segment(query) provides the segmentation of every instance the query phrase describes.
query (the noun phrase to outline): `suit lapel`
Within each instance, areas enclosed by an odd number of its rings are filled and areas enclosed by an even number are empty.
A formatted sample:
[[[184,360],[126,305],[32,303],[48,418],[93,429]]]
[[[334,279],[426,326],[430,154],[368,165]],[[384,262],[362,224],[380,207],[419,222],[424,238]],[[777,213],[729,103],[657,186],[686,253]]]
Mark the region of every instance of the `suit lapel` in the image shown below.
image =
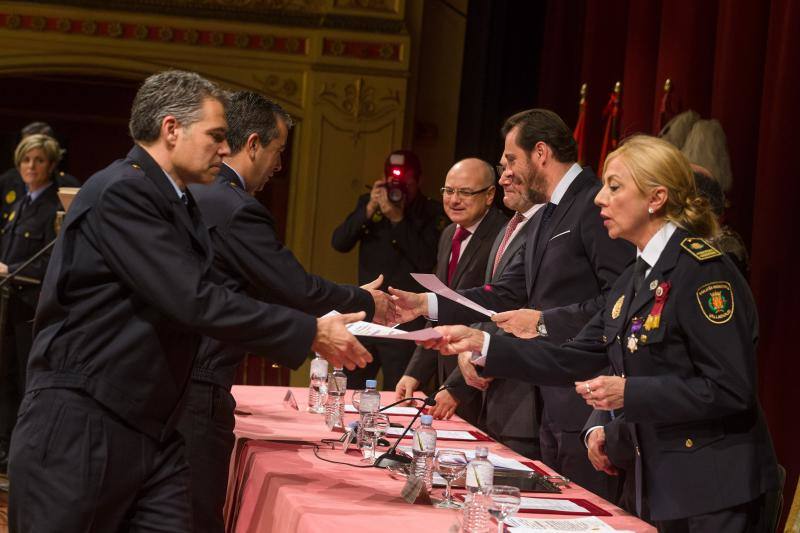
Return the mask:
[[[491,248],[484,278],[486,283],[491,281],[494,268],[494,263],[496,255],[505,233],[508,224],[505,224],[496,237]],[[510,242],[501,258],[501,263],[507,255],[507,251],[511,244]],[[500,269],[502,265],[498,264],[498,272]]]
[[[165,197],[169,201],[176,219],[184,225],[194,243],[207,258],[212,255],[206,230],[201,223],[196,226],[190,217],[187,207],[177,195],[175,189],[163,170],[141,146],[135,145],[127,156],[137,163],[144,171],[146,177],[152,181],[157,188]],[[187,187],[186,193],[194,204]],[[198,221],[202,220],[198,212]]]
[[[661,254],[661,255],[642,284],[642,286],[630,306],[627,316],[631,316],[639,312],[654,299],[656,286],[667,278],[667,274],[674,268],[680,253],[680,246],[677,244],[688,235],[684,230],[677,229],[673,234]]]
[[[492,228],[496,227],[494,223],[496,217],[503,216],[493,208],[491,207],[468,242],[466,247],[462,252],[458,262],[457,267],[452,280],[451,287],[458,287],[461,279],[475,261],[484,241],[495,236],[491,232]]]
[[[568,191],[557,206],[550,219],[546,228],[542,229],[540,223],[537,229],[537,234],[534,243],[536,243],[533,258],[532,279],[531,288],[535,283],[543,257],[546,251],[549,241],[558,225],[563,219],[575,200],[574,193],[579,178],[576,178],[575,182],[572,183]]]
[[[443,230],[440,240],[439,250],[436,271],[436,275],[443,283],[447,284],[447,276],[450,252],[451,251],[452,241],[456,228],[456,224],[452,224]]]
[[[533,222],[529,221],[513,238],[508,244],[495,271],[494,279],[498,279],[504,270],[522,246],[524,244],[529,228],[528,226]],[[492,261],[494,258],[494,253],[492,256]],[[491,276],[491,272],[489,272],[489,276]],[[502,240],[502,233],[500,237]]]

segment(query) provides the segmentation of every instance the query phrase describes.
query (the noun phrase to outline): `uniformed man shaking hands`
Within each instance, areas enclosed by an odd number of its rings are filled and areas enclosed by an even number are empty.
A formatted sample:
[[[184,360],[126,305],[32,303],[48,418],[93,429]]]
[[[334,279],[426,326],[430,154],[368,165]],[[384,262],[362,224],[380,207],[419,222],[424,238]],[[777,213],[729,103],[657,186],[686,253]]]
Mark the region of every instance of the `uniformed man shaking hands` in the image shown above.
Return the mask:
[[[10,523],[12,531],[109,531],[146,529],[157,523],[161,531],[192,531],[188,471],[181,440],[174,428],[202,334],[266,353],[307,353],[311,348],[337,363],[353,368],[371,361],[367,351],[345,330],[345,322],[363,318],[363,313],[324,319],[250,299],[223,286],[230,280],[214,271],[209,237],[186,184],[212,182],[229,150],[226,140],[225,95],[214,84],[193,73],[168,71],[147,78],[137,93],[131,111],[130,132],[136,144],[129,153],[88,179],[70,207],[47,271],[37,314],[26,389],[10,451]]]

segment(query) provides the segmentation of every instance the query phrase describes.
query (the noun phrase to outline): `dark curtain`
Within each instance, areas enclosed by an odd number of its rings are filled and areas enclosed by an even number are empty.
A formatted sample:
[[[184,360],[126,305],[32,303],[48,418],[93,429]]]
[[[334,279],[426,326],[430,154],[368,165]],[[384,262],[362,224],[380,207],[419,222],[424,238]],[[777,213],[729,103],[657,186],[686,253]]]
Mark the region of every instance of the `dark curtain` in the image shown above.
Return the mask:
[[[796,355],[793,334],[800,325],[800,272],[792,252],[800,247],[798,214],[794,206],[800,196],[800,169],[795,131],[800,125],[800,4],[795,0],[740,1],[722,0],[547,0],[538,13],[542,17],[540,34],[528,33],[530,63],[538,62],[538,86],[482,92],[486,106],[464,110],[463,89],[461,118],[481,114],[480,127],[495,132],[508,113],[535,106],[553,109],[570,125],[576,124],[580,83],[589,83],[586,141],[587,165],[596,166],[605,126],[601,114],[616,81],[622,81],[622,112],[620,130],[622,137],[638,132],[655,133],[665,79],[669,77],[673,84],[669,116],[691,108],[706,118],[718,118],[727,134],[734,183],[728,194],[727,223],[742,235],[751,253],[751,286],[757,301],[760,316],[759,369],[759,392],[781,463],[788,469],[785,495],[791,498],[800,472],[797,431],[797,399],[789,394],[800,373],[800,356]],[[513,79],[514,70],[493,71],[491,80],[476,79],[494,62],[503,61],[495,53],[505,49],[508,39],[520,40],[503,29],[516,25],[514,9],[506,9],[486,27],[481,57],[465,52],[465,81],[471,71],[470,91],[495,84],[498,79]],[[466,153],[479,132],[466,120],[459,122],[459,152]],[[495,3],[488,0],[471,1],[468,26],[486,22],[473,15]],[[519,104],[504,114],[495,98]]]

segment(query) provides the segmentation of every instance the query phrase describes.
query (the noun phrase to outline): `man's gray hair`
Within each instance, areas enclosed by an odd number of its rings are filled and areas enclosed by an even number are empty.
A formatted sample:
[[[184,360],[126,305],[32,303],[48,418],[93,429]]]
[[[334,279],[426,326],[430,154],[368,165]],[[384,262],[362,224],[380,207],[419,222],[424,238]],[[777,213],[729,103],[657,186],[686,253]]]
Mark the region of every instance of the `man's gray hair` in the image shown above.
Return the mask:
[[[195,73],[175,70],[171,70],[152,75],[145,80],[135,96],[131,111],[129,130],[134,141],[148,143],[156,141],[159,137],[163,118],[173,115],[179,124],[186,127],[200,120],[204,100],[210,98],[220,101],[224,105],[228,104],[225,92],[212,82]]]
[[[258,93],[250,91],[242,91],[229,94],[229,104],[226,110],[226,116],[228,124],[227,139],[232,154],[237,154],[245,147],[248,137],[254,133],[258,134],[260,143],[265,146],[279,136],[278,119],[283,120],[289,130],[293,125],[293,121],[289,114],[279,105]]]

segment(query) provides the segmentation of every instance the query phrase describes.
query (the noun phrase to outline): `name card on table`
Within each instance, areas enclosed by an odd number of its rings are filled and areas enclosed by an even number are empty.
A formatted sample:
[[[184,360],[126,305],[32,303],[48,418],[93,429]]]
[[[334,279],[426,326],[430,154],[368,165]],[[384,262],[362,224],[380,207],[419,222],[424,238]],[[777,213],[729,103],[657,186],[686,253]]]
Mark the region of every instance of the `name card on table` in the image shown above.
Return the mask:
[[[287,390],[287,391],[283,399],[283,403],[284,407],[299,411],[299,408],[296,400],[291,390]]]
[[[613,532],[622,533],[622,531],[616,529],[595,517],[589,517],[573,519],[522,518],[516,517],[510,517],[506,519],[506,524],[510,533],[539,533],[572,532],[586,532],[611,533]]]

